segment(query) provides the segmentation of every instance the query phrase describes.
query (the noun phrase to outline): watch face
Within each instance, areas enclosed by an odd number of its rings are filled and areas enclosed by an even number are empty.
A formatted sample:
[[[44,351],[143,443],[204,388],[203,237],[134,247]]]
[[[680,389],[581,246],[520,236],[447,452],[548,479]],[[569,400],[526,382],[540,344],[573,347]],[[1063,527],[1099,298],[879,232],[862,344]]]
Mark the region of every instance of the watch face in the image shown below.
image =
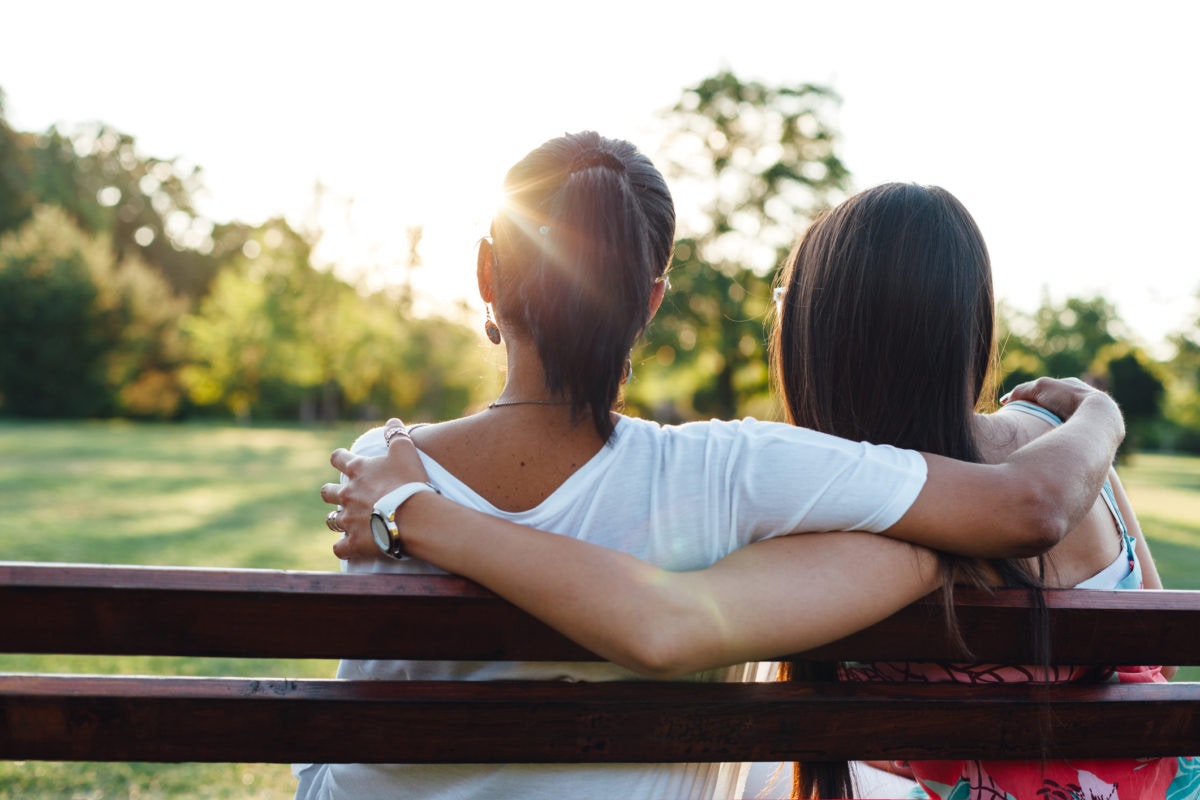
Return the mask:
[[[391,545],[391,537],[384,517],[377,512],[372,514],[370,521],[370,526],[373,537],[380,550],[385,553],[389,552]]]

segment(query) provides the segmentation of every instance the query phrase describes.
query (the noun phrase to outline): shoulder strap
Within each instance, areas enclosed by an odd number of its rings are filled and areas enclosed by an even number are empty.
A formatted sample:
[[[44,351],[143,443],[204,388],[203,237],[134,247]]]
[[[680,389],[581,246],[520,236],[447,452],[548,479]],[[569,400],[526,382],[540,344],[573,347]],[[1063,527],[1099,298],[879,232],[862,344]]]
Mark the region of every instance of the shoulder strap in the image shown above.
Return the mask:
[[[1049,410],[1035,404],[1026,401],[1016,400],[1010,402],[1003,406],[1003,409],[1010,409],[1041,418],[1053,426],[1057,427],[1062,424],[1062,419]]]
[[[1003,408],[1017,411],[1041,418],[1056,428],[1062,424],[1062,420],[1052,412],[1042,407],[1027,401],[1016,400],[1008,403]],[[1115,494],[1110,481],[1106,480],[1100,493],[1114,520],[1123,541],[1129,530],[1116,502]]]

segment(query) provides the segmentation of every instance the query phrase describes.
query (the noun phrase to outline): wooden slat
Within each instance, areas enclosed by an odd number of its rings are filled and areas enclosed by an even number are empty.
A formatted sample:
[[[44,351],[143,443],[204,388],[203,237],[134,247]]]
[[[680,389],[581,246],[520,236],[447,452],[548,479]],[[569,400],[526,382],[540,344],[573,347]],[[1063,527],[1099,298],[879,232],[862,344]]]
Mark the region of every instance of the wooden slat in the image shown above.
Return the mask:
[[[1058,664],[1200,665],[1200,591],[1128,591],[1048,590],[1044,592],[1052,660]],[[948,635],[939,594],[905,608],[878,624],[829,645],[803,654],[804,658],[814,660],[914,660],[949,661],[963,659]],[[1022,590],[997,590],[993,592],[960,589],[955,593],[958,625],[975,661],[987,663],[1036,663],[1035,636],[1035,615],[1030,595]]]
[[[284,657],[509,660],[590,660],[594,656],[475,584],[457,577],[437,575],[347,575],[335,573],[130,567],[0,562],[0,652]],[[1054,657],[1059,663],[1200,664],[1200,592],[1141,592],[1047,591]],[[961,657],[946,636],[939,603],[927,600],[910,607],[874,627],[804,656],[833,660],[870,659],[950,660]],[[959,592],[960,626],[976,660],[1015,663],[1031,662],[1033,636],[1028,597],[1017,591]]]
[[[646,683],[448,682],[362,682],[110,677],[0,676],[0,758],[51,760],[325,762],[485,763],[660,762],[868,758],[895,759],[996,757],[1039,758],[1043,753],[1039,731],[1045,719],[1053,719],[1054,733],[1043,754],[1049,757],[1133,757],[1200,753],[1200,684],[1057,686],[1052,698],[1030,686],[973,687],[941,685],[656,684],[650,693]]]
[[[0,563],[0,648],[3,652],[258,657],[462,659],[481,660],[596,660],[595,656],[470,581],[447,575],[349,575],[336,573],[12,563]]]

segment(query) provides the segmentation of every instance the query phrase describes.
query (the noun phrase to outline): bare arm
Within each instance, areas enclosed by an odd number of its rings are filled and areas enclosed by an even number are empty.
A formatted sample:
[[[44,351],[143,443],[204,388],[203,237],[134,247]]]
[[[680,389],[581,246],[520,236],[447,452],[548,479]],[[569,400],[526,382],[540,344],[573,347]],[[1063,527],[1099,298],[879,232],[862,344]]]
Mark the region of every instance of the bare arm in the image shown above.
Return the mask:
[[[728,664],[765,659],[818,646],[873,624],[936,588],[936,558],[928,551],[872,534],[844,533],[783,537],[745,547],[702,571],[670,573],[630,555],[568,537],[534,530],[469,509],[428,492],[405,503],[399,518],[407,550],[414,556],[481,583],[604,658],[651,677],[671,677]]]
[[[430,492],[410,498],[396,515],[408,553],[481,583],[605,658],[647,675],[666,677],[808,649],[832,641],[882,619],[937,587],[936,558],[927,550],[876,535],[860,533],[819,533],[765,541],[739,550],[704,571],[669,572],[630,555],[565,536],[531,529],[460,505]],[[323,485],[322,498],[345,507],[340,522],[348,531],[333,549],[339,557],[374,557],[379,553],[366,531],[366,519],[376,498],[400,483],[427,478],[410,438],[398,436],[385,456],[361,457],[339,448],[330,461],[351,479],[348,483]]]
[[[1143,588],[1151,590],[1160,590],[1164,588],[1152,555],[1135,513],[1116,471],[1112,470],[1110,478],[1117,504],[1126,523],[1128,532],[1135,540],[1135,552],[1142,570]],[[1164,677],[1171,680],[1177,673],[1177,666],[1162,666],[1161,670]]]
[[[1012,398],[1029,400],[1051,410],[1067,420],[1060,428],[1041,436],[1011,454],[1006,462],[994,465],[968,464],[926,454],[929,474],[923,490],[905,515],[886,534],[927,547],[977,557],[1006,557],[1034,555],[1049,549],[1078,524],[1099,494],[1124,433],[1123,419],[1113,399],[1075,380],[1040,380],[1017,387]]]
[[[410,554],[478,581],[607,658],[651,675],[673,675],[722,664],[772,657],[813,647],[873,623],[934,588],[933,555],[886,538],[862,534],[812,534],[759,543],[733,554],[708,570],[672,574],[627,555],[558,535],[535,531],[468,509],[428,492],[411,497],[396,516]],[[1069,527],[1094,500],[1119,437],[1120,417],[1111,401],[1100,393],[1070,389],[1080,422],[1047,434],[1028,447],[1035,454],[1004,465],[968,465],[929,456],[930,477],[916,504],[889,533],[931,536],[953,544],[955,535],[987,536],[994,528],[1025,536],[1025,519],[1045,514]],[[321,487],[326,502],[344,505],[340,522],[349,533],[333,547],[339,558],[377,554],[366,527],[374,501],[399,484],[427,478],[411,441],[402,435],[394,440],[386,456],[367,458],[336,450],[331,460],[351,481]],[[1075,485],[1093,480],[1072,478],[1081,463],[1100,463],[1093,490]],[[1077,505],[1066,515],[1053,505],[1066,501]],[[1010,504],[1028,501],[1033,510],[1014,511]],[[1087,431],[1088,422],[1108,430]],[[1060,401],[1054,410],[1070,412]],[[1048,491],[1045,484],[1066,484]]]
[[[413,531],[413,554],[475,579],[607,659],[654,677],[670,677],[726,664],[765,659],[825,644],[876,622],[931,591],[936,583],[933,553],[868,534],[817,534],[764,541],[739,550],[704,571],[670,573],[626,554],[549,533],[533,537],[519,525],[492,526],[487,535],[495,547],[481,557],[471,552],[474,537],[446,536],[448,530],[464,531],[480,523],[475,511],[460,515],[455,504],[430,496],[433,501],[405,510],[405,531]]]
[[[1139,522],[1116,471],[1112,470],[1109,478],[1113,488],[1118,507],[1127,525],[1128,533],[1135,538],[1135,551],[1142,570],[1144,589],[1159,590],[1164,588],[1148,544],[1140,527]]]

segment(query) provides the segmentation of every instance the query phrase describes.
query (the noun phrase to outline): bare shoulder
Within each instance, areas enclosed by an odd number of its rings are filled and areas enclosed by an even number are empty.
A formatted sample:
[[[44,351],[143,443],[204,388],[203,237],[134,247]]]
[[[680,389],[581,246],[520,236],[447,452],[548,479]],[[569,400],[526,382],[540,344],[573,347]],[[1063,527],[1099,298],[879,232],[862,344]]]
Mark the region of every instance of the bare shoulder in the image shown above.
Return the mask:
[[[1048,420],[1036,415],[1024,413],[1011,408],[1002,408],[995,412],[988,414],[976,414],[974,420],[976,440],[981,449],[984,460],[989,463],[998,463],[1005,460],[1011,453],[1027,444],[1039,436],[1055,428]]]
[[[468,448],[473,441],[475,445],[484,446],[495,443],[491,442],[484,444],[483,440],[492,433],[476,414],[445,421],[415,425],[410,428],[411,436],[419,449],[440,461],[464,448]]]

